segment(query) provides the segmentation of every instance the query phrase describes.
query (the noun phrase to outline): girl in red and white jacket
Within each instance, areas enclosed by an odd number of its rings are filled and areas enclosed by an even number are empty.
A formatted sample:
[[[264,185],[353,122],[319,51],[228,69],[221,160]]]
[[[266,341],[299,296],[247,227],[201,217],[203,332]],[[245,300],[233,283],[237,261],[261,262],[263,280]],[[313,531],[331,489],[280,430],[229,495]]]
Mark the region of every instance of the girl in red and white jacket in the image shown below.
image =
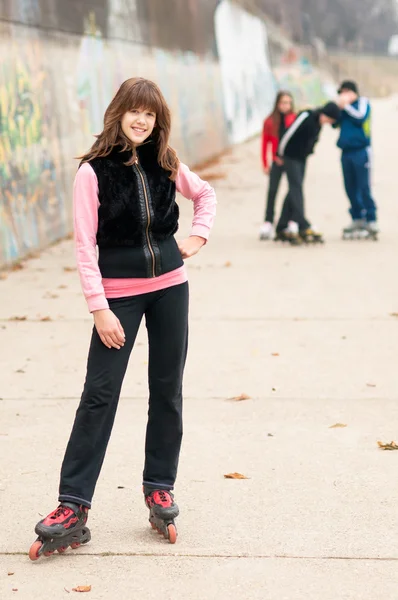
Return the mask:
[[[274,223],[275,201],[281,178],[284,172],[283,160],[278,157],[277,153],[280,139],[295,120],[296,116],[294,112],[293,99],[292,95],[288,92],[284,91],[280,91],[277,95],[274,108],[272,112],[264,122],[262,140],[262,156],[264,171],[269,177],[269,185],[265,218],[265,222],[261,225],[260,232],[260,239],[272,239],[274,236]],[[270,163],[268,155],[270,145],[272,152],[272,160]]]

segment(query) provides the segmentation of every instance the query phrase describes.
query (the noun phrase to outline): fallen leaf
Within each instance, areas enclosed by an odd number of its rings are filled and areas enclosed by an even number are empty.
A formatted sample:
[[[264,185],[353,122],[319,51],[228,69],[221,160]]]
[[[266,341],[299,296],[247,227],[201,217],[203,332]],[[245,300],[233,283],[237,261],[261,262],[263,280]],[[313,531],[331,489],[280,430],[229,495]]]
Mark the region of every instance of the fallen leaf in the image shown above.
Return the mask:
[[[397,444],[393,441],[390,442],[392,443],[383,444],[383,443],[379,441],[378,444],[379,448],[380,448],[383,450],[390,450],[388,451],[394,450],[398,450],[398,444]]]
[[[58,289],[67,289],[68,286],[64,285],[60,285],[59,287],[58,285]]]
[[[13,588],[12,590],[13,592],[17,592],[19,590],[17,588]]]
[[[346,428],[347,426],[346,424],[338,423],[337,423],[333,425],[328,428],[334,429],[337,428]]]
[[[12,576],[16,573],[13,572],[8,572],[8,576]]]
[[[366,387],[370,387],[375,388],[376,386],[376,384],[370,383],[365,384],[368,386]]]
[[[230,400],[239,401],[244,401],[252,398],[248,395],[244,393],[241,394],[241,395],[234,397],[230,398]]]
[[[73,588],[72,591],[77,592],[90,592],[91,590],[91,585],[87,586],[78,586],[77,588]]]
[[[52,321],[51,317],[49,316],[44,316],[46,317],[41,317],[40,320],[42,322],[47,322]]]
[[[272,356],[274,357],[278,357],[281,355],[278,353],[272,353]]]
[[[229,261],[227,261],[224,265],[224,267],[228,268],[232,266],[232,263]]]
[[[64,267],[64,272],[72,272],[76,271],[76,267]]]
[[[56,299],[60,297],[58,296],[60,295],[48,292],[42,297],[45,299]]]
[[[274,435],[270,433],[268,433],[268,437],[274,437]]]
[[[25,266],[21,263],[17,263],[11,266],[11,271],[15,271],[22,270],[24,267]]]
[[[22,374],[20,373],[24,374],[26,372],[22,369],[19,369],[15,371],[17,373]]]
[[[27,316],[14,316],[7,319],[10,321],[25,321],[27,320]]]
[[[348,338],[346,336],[341,336],[343,337],[340,339],[345,340]]]
[[[117,490],[118,489],[125,489],[125,486],[118,486]]]
[[[239,473],[236,472],[234,473],[224,475],[224,478],[229,479],[235,479],[244,480],[249,479],[249,478]]]
[[[398,313],[396,312],[392,312],[394,313],[390,313],[390,316],[394,317],[398,317]]]
[[[272,388],[272,391],[275,392],[276,390],[276,388]]]
[[[65,586],[64,589],[67,593],[70,593],[70,589],[69,591]]]

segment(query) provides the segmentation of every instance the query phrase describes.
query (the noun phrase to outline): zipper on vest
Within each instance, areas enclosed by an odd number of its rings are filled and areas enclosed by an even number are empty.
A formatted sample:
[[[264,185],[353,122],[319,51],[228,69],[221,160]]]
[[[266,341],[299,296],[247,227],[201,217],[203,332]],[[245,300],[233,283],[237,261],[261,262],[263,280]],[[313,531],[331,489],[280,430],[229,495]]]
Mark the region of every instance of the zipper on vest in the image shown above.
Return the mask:
[[[138,163],[138,157],[135,166],[136,166],[141,179],[142,184],[144,193],[146,208],[147,215],[146,236],[147,241],[149,250],[152,258],[152,276],[155,277],[156,275],[156,261],[155,256],[152,245],[150,240],[149,229],[151,222],[151,218],[148,197],[144,179],[142,172]]]

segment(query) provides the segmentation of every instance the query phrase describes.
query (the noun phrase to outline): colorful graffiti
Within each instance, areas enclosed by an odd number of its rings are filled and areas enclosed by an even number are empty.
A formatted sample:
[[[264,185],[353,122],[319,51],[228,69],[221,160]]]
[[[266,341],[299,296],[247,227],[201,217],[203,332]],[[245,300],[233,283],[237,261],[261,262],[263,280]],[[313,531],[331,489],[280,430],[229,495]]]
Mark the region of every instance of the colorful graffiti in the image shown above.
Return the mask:
[[[301,55],[296,48],[292,46],[283,54],[278,62],[273,65],[273,71],[279,88],[288,90],[293,94],[297,107],[301,109],[313,106],[319,106],[336,95],[336,86],[332,79],[313,65],[306,57]]]
[[[40,42],[32,40],[24,53],[24,46],[15,40],[9,40],[7,51],[2,53],[3,58],[0,64],[0,229],[1,239],[0,256],[2,262],[9,262],[66,234],[65,211],[65,197],[60,188],[57,172],[60,156],[59,140],[51,80],[43,65]]]

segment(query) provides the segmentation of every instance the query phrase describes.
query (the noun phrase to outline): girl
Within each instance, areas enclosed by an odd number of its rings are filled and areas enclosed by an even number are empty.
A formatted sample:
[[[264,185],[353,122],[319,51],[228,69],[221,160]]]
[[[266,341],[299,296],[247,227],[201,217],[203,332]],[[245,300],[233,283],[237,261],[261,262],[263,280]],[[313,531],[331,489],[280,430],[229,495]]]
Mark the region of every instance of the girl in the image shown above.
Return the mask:
[[[284,172],[283,161],[278,157],[277,153],[280,139],[295,120],[295,115],[293,105],[293,96],[288,92],[284,91],[280,91],[277,95],[273,111],[264,123],[262,141],[262,156],[264,171],[270,177],[267,203],[265,217],[265,222],[261,225],[260,232],[260,240],[271,239],[274,237],[274,219],[275,201],[281,178]],[[268,158],[268,154],[269,146],[271,146],[273,158],[272,166],[269,165]]]
[[[37,524],[35,530],[39,537],[30,550],[31,559],[89,541],[90,533],[86,526],[88,512],[111,432],[124,376],[141,320],[145,316],[149,345],[149,409],[146,435],[143,489],[152,524],[174,543],[176,539],[174,520],[179,511],[171,492],[176,478],[182,433],[182,379],[187,350],[188,324],[188,282],[183,260],[196,254],[206,242],[214,220],[216,199],[214,190],[178,160],[176,153],[169,145],[170,111],[158,86],[147,79],[133,78],[123,83],[105,113],[103,130],[87,154],[83,156],[74,184],[74,222],[78,269],[84,294],[94,321],[84,389],[62,465],[59,492],[60,506]],[[174,238],[178,225],[179,210],[176,201],[176,190],[194,201],[194,214],[191,236],[178,244]],[[97,262],[96,245],[100,249]]]

